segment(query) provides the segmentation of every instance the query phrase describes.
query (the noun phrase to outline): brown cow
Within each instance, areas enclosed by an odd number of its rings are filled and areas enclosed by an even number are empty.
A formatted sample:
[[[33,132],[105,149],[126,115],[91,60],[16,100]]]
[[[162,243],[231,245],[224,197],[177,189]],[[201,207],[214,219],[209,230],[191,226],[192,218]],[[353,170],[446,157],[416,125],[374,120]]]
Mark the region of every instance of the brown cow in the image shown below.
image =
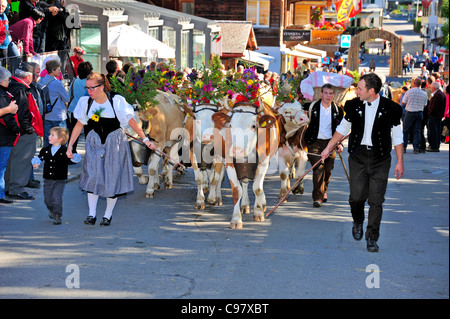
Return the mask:
[[[159,92],[155,98],[159,103],[154,107],[139,111],[138,115],[141,122],[148,121],[149,126],[143,131],[156,141],[154,143],[158,150],[166,152],[171,158],[178,159],[178,149],[177,145],[183,133],[183,122],[185,115],[178,105],[178,97],[170,92]],[[154,190],[160,187],[158,169],[161,156],[157,153],[153,151],[148,163],[148,177],[143,175],[142,167],[134,167],[135,174],[138,176],[140,184],[147,184],[146,197],[154,198]],[[170,161],[166,161],[167,167],[167,171],[165,179],[165,188],[172,188],[173,178],[172,170],[174,164]]]
[[[246,184],[249,180],[254,179],[253,190],[255,195],[254,216],[254,221],[264,221],[264,213],[266,206],[266,201],[263,186],[264,179],[268,170],[270,158],[278,151],[279,131],[276,119],[270,107],[266,105],[259,107],[246,103],[237,103],[228,115],[221,112],[215,113],[212,118],[215,124],[214,137],[214,150],[225,162],[227,174],[231,185],[234,206],[230,229],[242,229],[242,220],[240,204],[242,198],[246,193],[240,183]]]
[[[206,189],[210,189],[207,201],[209,205],[222,205],[221,184],[224,174],[224,168],[223,161],[217,156],[213,154],[214,123],[211,116],[216,112],[220,112],[223,108],[219,106],[211,104],[196,105],[192,108],[184,107],[188,115],[185,122],[185,131],[188,135],[184,142],[189,144],[189,156],[190,162],[194,171],[195,181],[197,185],[197,196],[195,208],[201,210],[205,209],[205,195]]]
[[[307,151],[304,139],[304,133],[309,122],[308,112],[303,110],[302,106],[297,100],[292,103],[285,103],[281,108],[277,109],[280,116],[278,120],[280,128],[280,141],[278,153],[279,159],[279,165],[281,184],[279,198],[282,198],[287,192],[290,187],[290,177],[289,170],[296,162],[297,164],[293,178],[297,179],[304,174],[308,159],[307,156]],[[304,191],[303,181],[301,181],[293,192],[294,194],[298,193],[302,194]]]

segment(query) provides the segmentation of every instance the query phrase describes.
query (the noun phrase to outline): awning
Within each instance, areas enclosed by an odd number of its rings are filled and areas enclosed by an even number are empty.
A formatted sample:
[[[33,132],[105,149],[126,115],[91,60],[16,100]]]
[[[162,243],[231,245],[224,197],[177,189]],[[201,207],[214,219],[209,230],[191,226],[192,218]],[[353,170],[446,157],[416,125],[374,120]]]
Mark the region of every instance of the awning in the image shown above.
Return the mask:
[[[132,57],[175,58],[175,50],[154,38],[144,32],[130,26],[124,24],[109,28],[108,41],[109,54],[113,56],[118,56],[120,57],[125,56]]]
[[[281,51],[281,54],[289,55],[298,57],[306,59],[316,60],[320,61],[322,58],[322,56],[320,55],[312,54],[298,51],[294,51],[289,49],[285,49]]]
[[[248,50],[244,50],[244,56],[240,59],[244,60],[258,64],[263,66],[265,71],[268,70],[270,64],[275,58],[271,56]]]
[[[304,46],[299,44],[295,46],[294,49],[296,51],[302,52],[314,55],[318,55],[322,58],[326,57],[327,56],[327,52],[322,50],[313,48],[312,47]]]

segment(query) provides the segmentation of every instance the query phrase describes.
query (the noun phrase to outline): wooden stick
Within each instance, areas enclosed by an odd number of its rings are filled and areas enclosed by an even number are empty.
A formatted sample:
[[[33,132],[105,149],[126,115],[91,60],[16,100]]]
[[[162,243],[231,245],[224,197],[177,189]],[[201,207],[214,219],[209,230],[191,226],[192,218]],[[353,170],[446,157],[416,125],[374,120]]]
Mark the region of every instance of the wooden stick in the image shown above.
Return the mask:
[[[342,156],[343,155],[339,154],[340,159],[342,164],[347,178],[350,183],[350,181],[349,173],[348,172]]]
[[[266,218],[267,217],[275,211],[284,201],[292,190],[302,181],[307,174],[322,162],[323,161],[318,161],[302,175],[286,193],[280,200],[276,206],[270,211],[266,214]],[[330,155],[336,149],[338,145],[344,141],[349,135],[347,135],[338,142],[335,145],[329,153]]]

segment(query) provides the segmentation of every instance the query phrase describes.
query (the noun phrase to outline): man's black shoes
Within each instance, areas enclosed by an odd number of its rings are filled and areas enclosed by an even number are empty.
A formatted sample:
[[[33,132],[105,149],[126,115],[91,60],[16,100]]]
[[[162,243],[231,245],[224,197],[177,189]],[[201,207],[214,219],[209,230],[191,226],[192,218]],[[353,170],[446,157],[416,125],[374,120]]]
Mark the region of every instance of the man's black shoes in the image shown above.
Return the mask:
[[[358,223],[354,222],[353,224],[352,231],[353,238],[358,241],[362,239],[363,235],[363,223]]]
[[[368,238],[367,241],[367,251],[372,252],[378,252],[379,250],[379,246],[377,244],[376,240]]]

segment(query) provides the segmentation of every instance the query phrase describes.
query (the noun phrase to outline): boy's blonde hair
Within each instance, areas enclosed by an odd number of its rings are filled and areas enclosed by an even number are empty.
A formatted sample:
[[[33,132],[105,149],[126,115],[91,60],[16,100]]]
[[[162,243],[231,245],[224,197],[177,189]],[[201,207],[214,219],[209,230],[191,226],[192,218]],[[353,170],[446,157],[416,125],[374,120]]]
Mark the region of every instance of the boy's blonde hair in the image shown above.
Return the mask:
[[[58,137],[58,138],[62,138],[63,141],[62,141],[61,145],[65,145],[68,141],[69,137],[68,130],[65,128],[57,126],[50,129],[50,133],[55,132]]]

